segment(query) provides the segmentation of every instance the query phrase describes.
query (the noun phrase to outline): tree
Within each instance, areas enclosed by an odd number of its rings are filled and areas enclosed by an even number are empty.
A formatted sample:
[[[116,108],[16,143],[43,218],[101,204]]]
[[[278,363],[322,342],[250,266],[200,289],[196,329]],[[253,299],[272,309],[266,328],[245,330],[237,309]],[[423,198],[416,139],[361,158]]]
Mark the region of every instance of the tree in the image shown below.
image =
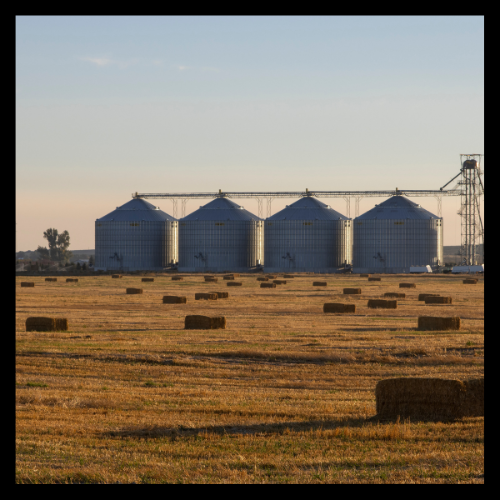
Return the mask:
[[[79,270],[81,269],[81,266],[79,262],[77,262],[76,269]]]
[[[92,254],[89,258],[89,267],[93,267],[95,263],[95,258]]]
[[[66,229],[63,233],[59,234],[57,229],[53,228],[49,228],[43,233],[43,237],[47,239],[49,247],[48,251],[51,259],[56,261],[65,262],[69,260],[71,253],[68,249],[70,245],[70,238],[69,233]],[[37,248],[37,252],[41,253],[40,252]],[[39,247],[40,250],[43,247]]]
[[[87,265],[85,262],[82,266],[82,270],[85,271],[87,270]]]
[[[50,250],[45,247],[38,246],[37,250],[36,251],[41,259],[49,259],[50,257]]]

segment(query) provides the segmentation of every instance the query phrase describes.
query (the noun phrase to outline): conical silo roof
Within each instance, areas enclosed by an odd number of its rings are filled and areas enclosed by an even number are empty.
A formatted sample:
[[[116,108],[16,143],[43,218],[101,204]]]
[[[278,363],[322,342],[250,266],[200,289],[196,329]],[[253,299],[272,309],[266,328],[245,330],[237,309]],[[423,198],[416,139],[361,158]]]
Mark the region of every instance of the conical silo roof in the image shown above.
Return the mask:
[[[441,218],[423,208],[418,204],[410,200],[404,196],[394,196],[375,206],[375,207],[356,218],[356,220],[363,219],[437,219]]]
[[[193,221],[197,220],[202,221],[259,221],[261,219],[245,209],[241,206],[226,198],[222,197],[213,200],[180,220],[185,221]]]
[[[134,198],[110,213],[96,220],[99,221],[157,221],[175,221],[177,220],[145,200],[138,198]]]
[[[268,218],[267,220],[348,220],[348,218],[317,199],[313,197],[308,196],[300,199]]]

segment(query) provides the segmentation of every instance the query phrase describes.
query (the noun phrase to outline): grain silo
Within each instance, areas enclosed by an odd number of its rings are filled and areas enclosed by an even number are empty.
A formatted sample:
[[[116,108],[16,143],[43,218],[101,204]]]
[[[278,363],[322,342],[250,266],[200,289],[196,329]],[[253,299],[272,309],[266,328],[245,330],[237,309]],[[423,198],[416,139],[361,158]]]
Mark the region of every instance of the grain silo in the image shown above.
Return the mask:
[[[221,197],[208,203],[179,221],[179,270],[186,272],[206,272],[245,271],[262,263],[263,255],[263,223],[261,219],[227,198]]]
[[[410,273],[410,266],[424,266],[429,265],[434,268],[442,263],[443,255],[443,220],[405,197],[399,195],[392,197],[358,217],[354,221],[353,260],[353,272],[358,273]]]
[[[265,268],[266,272],[294,271],[299,272],[316,272],[327,273],[338,272],[344,269],[346,265],[351,263],[352,233],[352,220],[341,214],[312,196],[305,196],[267,219],[264,226]]]
[[[95,221],[95,269],[131,271],[136,270],[160,270],[178,262],[178,224],[177,220],[145,200],[136,198],[117,208],[112,212]]]

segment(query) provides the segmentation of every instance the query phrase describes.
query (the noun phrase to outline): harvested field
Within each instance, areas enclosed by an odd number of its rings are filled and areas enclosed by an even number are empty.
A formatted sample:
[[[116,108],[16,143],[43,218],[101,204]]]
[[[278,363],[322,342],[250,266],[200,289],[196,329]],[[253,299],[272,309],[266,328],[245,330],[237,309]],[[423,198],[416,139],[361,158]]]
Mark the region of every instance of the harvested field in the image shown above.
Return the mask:
[[[386,292],[385,294],[384,292],[384,297],[391,298],[406,298],[406,294],[404,293],[390,292]]]
[[[484,378],[467,380],[450,380],[439,378],[396,378],[379,381],[375,391],[376,397],[376,409],[378,418],[401,418],[442,420],[459,419],[465,417],[484,417]]]
[[[166,304],[183,304],[187,303],[187,298],[183,296],[163,296],[163,303]]]
[[[285,274],[282,276],[286,279],[293,279],[294,277],[294,275],[286,274]]]
[[[452,304],[452,297],[434,296],[428,296],[424,298],[425,305],[426,304]]]
[[[399,283],[399,288],[416,288],[416,284],[414,283]]]
[[[260,288],[273,282],[257,282],[255,273],[244,273],[238,278],[245,286],[232,288],[230,300],[194,301],[195,293],[210,291],[200,274],[183,274],[184,281],[173,281],[170,273],[158,273],[143,294],[127,298],[124,288],[138,285],[137,275],[125,275],[118,281],[108,275],[86,276],[74,286],[45,282],[45,276],[29,277],[37,285],[29,290],[18,285],[27,278],[16,277],[16,483],[29,483],[431,483],[484,483],[484,417],[465,416],[451,422],[428,420],[372,420],[377,413],[375,389],[380,380],[399,378],[426,378],[468,381],[484,377],[484,279],[481,275],[476,286],[462,286],[463,275],[437,274],[412,276],[420,293],[409,289],[396,310],[369,309],[366,302],[397,290],[405,275],[384,275],[381,282],[368,283],[357,275],[317,275],[317,280],[328,280],[328,288],[312,289],[310,275],[296,275],[285,287]],[[68,318],[68,331],[26,332],[27,317]],[[460,317],[460,331],[419,329],[419,316]],[[226,329],[184,329],[187,314],[227,318]],[[453,297],[453,304],[426,304],[416,299],[421,292]],[[352,314],[324,314],[324,303],[343,303],[356,307]],[[161,305],[165,295],[185,296],[188,302],[179,306]],[[363,289],[363,295],[342,294],[346,287]]]
[[[374,308],[393,309],[397,309],[398,304],[396,300],[374,299],[370,299],[367,304],[368,308]]]

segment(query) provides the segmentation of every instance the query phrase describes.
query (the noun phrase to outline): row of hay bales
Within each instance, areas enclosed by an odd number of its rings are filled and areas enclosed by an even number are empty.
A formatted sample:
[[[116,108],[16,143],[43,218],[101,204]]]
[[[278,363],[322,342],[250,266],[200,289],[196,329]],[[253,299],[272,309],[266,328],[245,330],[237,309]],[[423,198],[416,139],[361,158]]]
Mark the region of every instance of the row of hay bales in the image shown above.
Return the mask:
[[[20,285],[22,287],[35,287],[35,282],[21,282]],[[78,282],[78,278],[66,278],[66,282],[70,283],[71,282]],[[45,278],[45,281],[48,282],[57,282],[57,278]]]

